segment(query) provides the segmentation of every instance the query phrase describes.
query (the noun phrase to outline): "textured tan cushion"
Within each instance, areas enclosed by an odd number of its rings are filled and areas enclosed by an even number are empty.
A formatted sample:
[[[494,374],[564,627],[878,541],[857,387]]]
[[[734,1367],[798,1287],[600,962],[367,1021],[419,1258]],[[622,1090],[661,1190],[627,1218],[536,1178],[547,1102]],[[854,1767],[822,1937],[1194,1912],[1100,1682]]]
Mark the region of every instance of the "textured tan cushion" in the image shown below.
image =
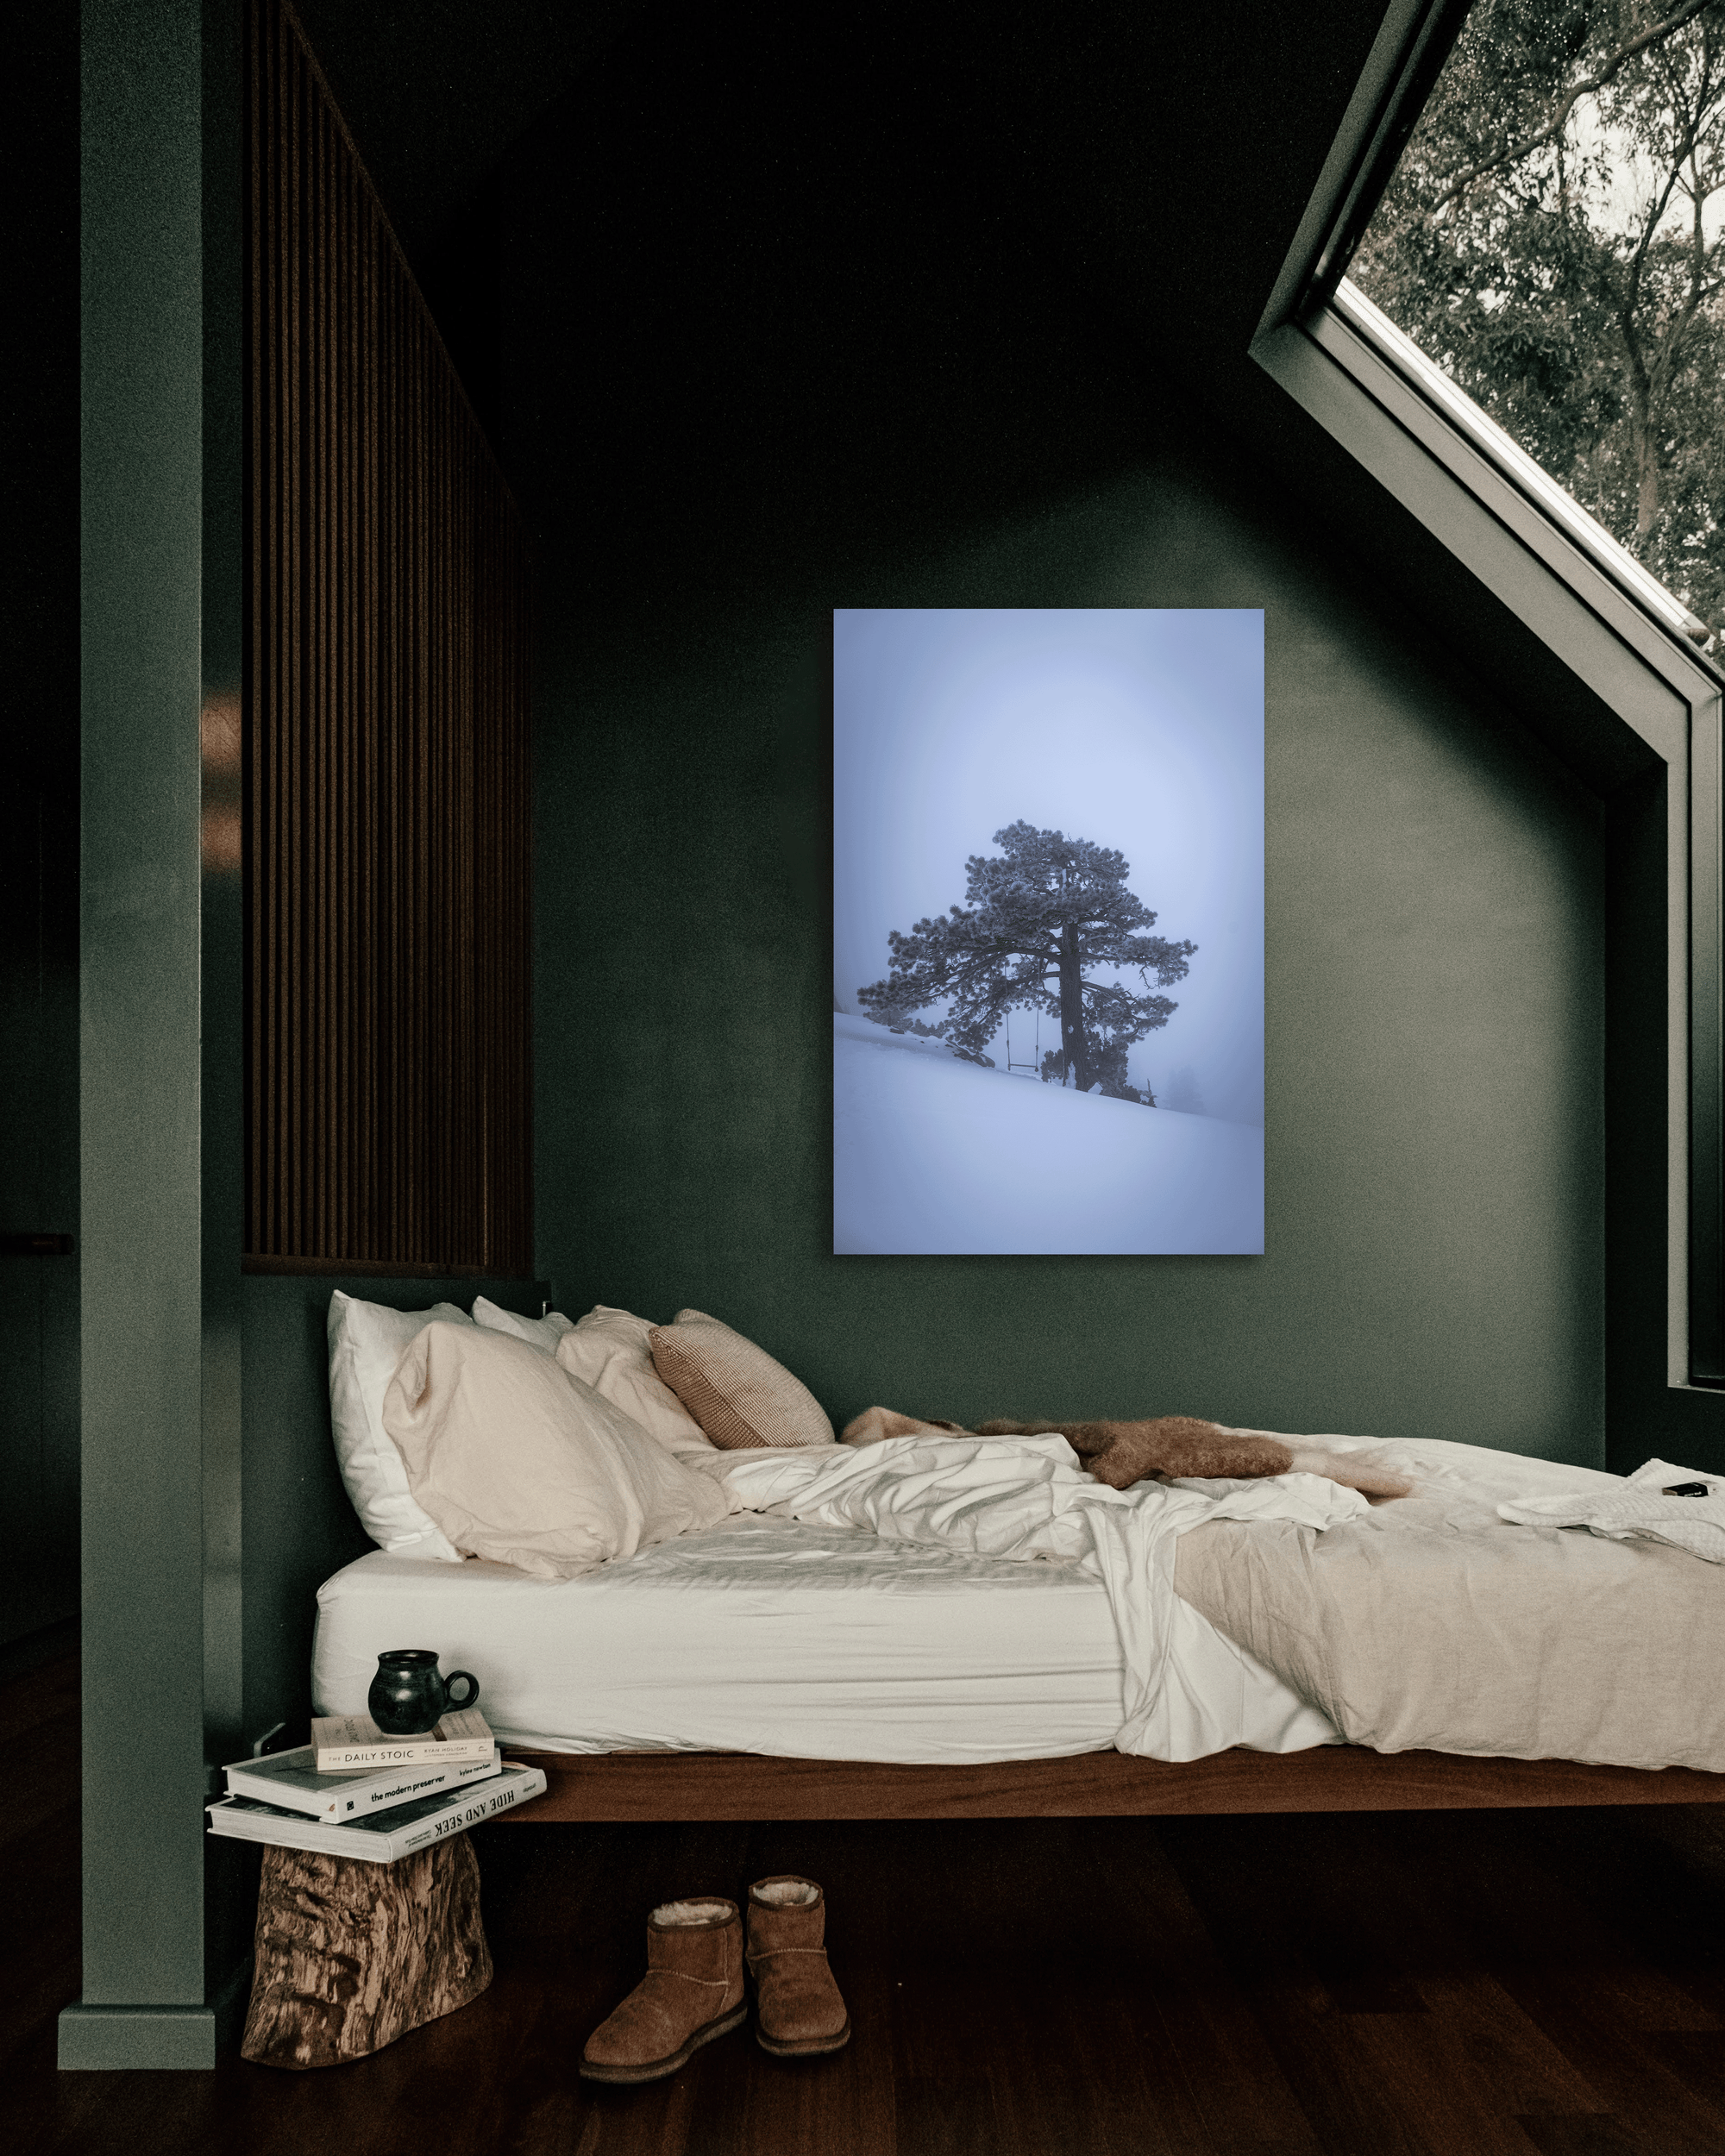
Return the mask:
[[[622,1310],[599,1305],[559,1339],[555,1351],[558,1361],[571,1375],[588,1384],[672,1451],[711,1454],[712,1445],[654,1368],[649,1321]]]
[[[649,1335],[655,1368],[714,1445],[724,1449],[797,1447],[835,1443],[831,1422],[807,1388],[762,1350],[717,1319],[696,1310],[679,1311],[673,1326],[652,1328]]]
[[[712,1524],[729,1510],[729,1499],[715,1480],[681,1462],[538,1347],[498,1331],[437,1321],[425,1327],[405,1350],[383,1402],[383,1424],[401,1457],[414,1499],[460,1551],[511,1565],[543,1579],[568,1578],[647,1545]]]

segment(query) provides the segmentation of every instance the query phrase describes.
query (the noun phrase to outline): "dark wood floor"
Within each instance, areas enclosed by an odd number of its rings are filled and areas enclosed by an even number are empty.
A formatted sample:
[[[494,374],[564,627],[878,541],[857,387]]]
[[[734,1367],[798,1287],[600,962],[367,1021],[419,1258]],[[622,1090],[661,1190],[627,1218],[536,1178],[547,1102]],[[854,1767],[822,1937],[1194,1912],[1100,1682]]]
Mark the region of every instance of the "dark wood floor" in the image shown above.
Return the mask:
[[[30,1732],[43,1766],[4,1816],[0,1919],[0,2145],[44,2156],[234,2150],[246,2156],[1725,2156],[1725,1821],[1719,1809],[845,1825],[492,1827],[476,1835],[497,1979],[482,2000],[367,2062],[290,2076],[226,2058],[213,2074],[56,2074],[54,2016],[78,1990],[75,1670],[63,1663],[24,1677],[6,1697],[0,1738]],[[730,1893],[770,1871],[803,1871],[828,1889],[832,1960],[854,2019],[851,2046],[824,2061],[775,2061],[743,2031],[712,2045],[672,2080],[637,2090],[590,2088],[574,2071],[583,2038],[639,1974],[646,1909],[674,1894]]]

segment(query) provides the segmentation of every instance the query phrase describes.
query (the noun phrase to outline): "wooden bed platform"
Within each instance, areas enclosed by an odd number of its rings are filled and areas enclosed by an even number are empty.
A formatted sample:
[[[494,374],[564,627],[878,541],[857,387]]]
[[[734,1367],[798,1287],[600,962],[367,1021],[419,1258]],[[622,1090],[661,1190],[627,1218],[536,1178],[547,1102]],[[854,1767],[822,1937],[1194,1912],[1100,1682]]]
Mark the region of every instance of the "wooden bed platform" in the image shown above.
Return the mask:
[[[1070,1758],[964,1766],[833,1762],[727,1752],[575,1754],[508,1750],[546,1771],[546,1794],[497,1823],[1064,1817],[1725,1803],[1725,1776],[1678,1766],[1659,1771],[1418,1752],[1386,1755],[1349,1745],[1325,1745],[1280,1756],[1239,1749],[1180,1765],[1104,1752]]]

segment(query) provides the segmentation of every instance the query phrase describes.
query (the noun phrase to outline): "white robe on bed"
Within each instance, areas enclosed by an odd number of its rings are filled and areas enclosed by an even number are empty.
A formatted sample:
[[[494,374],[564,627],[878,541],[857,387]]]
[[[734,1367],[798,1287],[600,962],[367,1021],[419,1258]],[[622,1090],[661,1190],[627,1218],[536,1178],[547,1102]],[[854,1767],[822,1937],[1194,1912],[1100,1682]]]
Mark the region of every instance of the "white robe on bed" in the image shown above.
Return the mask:
[[[1292,1751],[1336,1739],[1335,1727],[1318,1708],[1295,1702],[1269,1745],[1263,1733],[1266,1707],[1291,1696],[1269,1670],[1176,1595],[1173,1567],[1178,1536],[1208,1520],[1276,1520],[1322,1529],[1368,1510],[1360,1493],[1306,1473],[1245,1481],[1145,1482],[1120,1492],[1092,1479],[1063,1436],[1009,1438],[912,1436],[860,1445],[725,1451],[699,1463],[725,1486],[734,1507],[814,1523],[868,1529],[884,1537],[983,1556],[1072,1563],[1099,1576],[1108,1595],[1126,1666],[1121,1726],[1114,1739],[1118,1750],[1176,1762],[1202,1758],[1241,1743],[1250,1726],[1258,1748]]]

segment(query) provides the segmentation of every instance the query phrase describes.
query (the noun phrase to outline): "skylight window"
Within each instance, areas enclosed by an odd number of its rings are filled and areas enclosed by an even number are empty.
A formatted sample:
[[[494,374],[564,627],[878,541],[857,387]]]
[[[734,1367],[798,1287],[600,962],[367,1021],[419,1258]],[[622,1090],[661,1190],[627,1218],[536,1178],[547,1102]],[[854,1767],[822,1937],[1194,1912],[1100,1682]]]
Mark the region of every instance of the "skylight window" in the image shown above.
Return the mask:
[[[1716,654],[1725,639],[1725,0],[1476,0],[1350,266],[1351,283],[1692,617],[1688,631]]]

